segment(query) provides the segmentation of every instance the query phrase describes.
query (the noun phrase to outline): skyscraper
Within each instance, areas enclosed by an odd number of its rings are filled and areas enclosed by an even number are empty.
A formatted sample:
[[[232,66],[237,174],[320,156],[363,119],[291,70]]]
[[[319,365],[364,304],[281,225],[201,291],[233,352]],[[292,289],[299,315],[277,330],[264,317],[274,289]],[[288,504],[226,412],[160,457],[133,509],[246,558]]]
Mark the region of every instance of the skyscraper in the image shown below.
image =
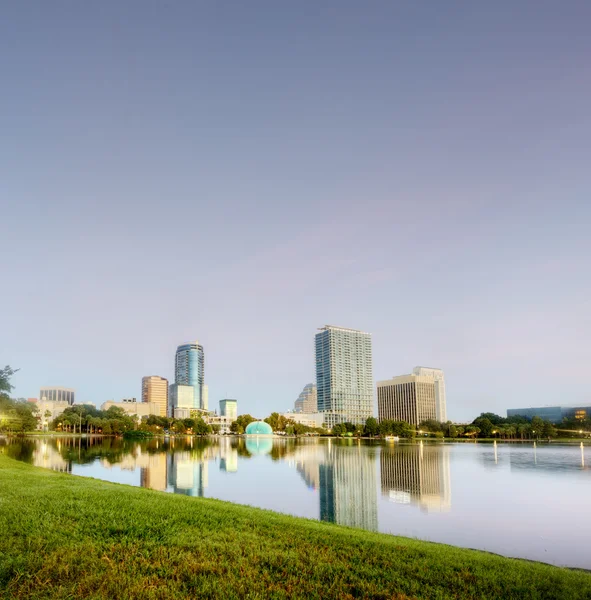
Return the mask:
[[[204,409],[204,351],[202,346],[196,341],[182,345],[177,348],[175,359],[175,383],[181,385],[191,385],[194,389],[194,402],[193,409]]]
[[[317,389],[315,385],[311,383],[308,383],[300,394],[294,405],[294,411],[298,413],[316,413],[318,409],[317,402]]]
[[[446,403],[446,396],[444,372],[441,369],[417,366],[413,369],[413,374],[421,376],[431,377],[435,383],[436,418],[440,422],[447,422]]]
[[[157,404],[159,409],[158,416],[167,417],[168,397],[168,380],[159,376],[146,376],[142,378],[142,403],[153,403]]]
[[[378,410],[379,419],[401,420],[417,427],[423,421],[436,418],[435,380],[431,377],[411,374],[395,377],[389,380],[377,382]]]
[[[371,334],[360,331],[327,325],[319,330],[315,337],[317,392],[318,411],[324,414],[324,423],[330,428],[337,423],[348,422],[362,425],[373,413],[373,388]]]

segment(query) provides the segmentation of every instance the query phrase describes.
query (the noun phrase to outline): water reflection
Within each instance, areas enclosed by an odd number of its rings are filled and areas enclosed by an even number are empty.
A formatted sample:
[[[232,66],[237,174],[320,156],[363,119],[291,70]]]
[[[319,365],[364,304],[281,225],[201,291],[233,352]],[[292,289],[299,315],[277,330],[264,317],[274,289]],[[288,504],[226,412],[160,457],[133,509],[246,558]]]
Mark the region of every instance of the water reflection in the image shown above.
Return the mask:
[[[378,527],[377,506],[377,494],[375,462],[376,454],[374,448],[361,447],[358,443],[350,442],[356,446],[345,447],[333,444],[328,444],[324,461],[319,466],[320,520],[376,531]]]
[[[0,439],[0,452],[40,467],[191,496],[209,496],[349,526],[404,535],[570,566],[591,568],[591,554],[579,551],[591,540],[591,521],[582,519],[572,531],[572,514],[584,514],[591,489],[589,446],[521,443],[471,444],[411,443],[382,444],[343,440],[245,438],[164,438],[135,442],[114,438],[87,438],[50,437],[33,439]],[[554,483],[558,481],[561,494],[549,493]],[[452,480],[454,488],[454,504],[451,508]],[[491,522],[502,523],[501,527],[491,527]],[[535,537],[523,533],[536,531]]]
[[[399,504],[415,504],[425,511],[449,511],[451,504],[450,458],[449,448],[442,446],[435,446],[425,445],[421,442],[417,445],[401,445],[385,447],[380,454],[381,487],[383,495],[388,497],[390,501]]]

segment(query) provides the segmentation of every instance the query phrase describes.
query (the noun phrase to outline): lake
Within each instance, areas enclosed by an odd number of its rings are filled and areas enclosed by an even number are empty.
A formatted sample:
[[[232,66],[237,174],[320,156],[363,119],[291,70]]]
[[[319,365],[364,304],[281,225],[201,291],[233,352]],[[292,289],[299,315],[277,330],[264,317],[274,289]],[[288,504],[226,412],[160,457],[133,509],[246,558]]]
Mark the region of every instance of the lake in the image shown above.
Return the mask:
[[[15,458],[41,467],[105,480],[191,496],[211,497],[354,527],[483,550],[560,565],[591,569],[591,518],[588,505],[591,498],[591,446],[520,443],[396,443],[325,439],[242,438],[234,437],[153,439],[147,442],[134,442],[113,438],[49,438],[1,439],[2,451]]]

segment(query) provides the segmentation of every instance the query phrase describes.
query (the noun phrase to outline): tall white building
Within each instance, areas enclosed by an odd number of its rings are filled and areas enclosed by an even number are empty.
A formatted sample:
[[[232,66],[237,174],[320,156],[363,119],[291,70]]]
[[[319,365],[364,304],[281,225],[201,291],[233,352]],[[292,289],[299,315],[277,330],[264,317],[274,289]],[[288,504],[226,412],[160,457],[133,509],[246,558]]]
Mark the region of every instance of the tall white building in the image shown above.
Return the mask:
[[[356,424],[364,424],[367,419],[373,415],[373,381],[371,335],[362,331],[326,325],[315,336],[317,395],[318,412],[323,413],[325,425],[330,428],[337,423],[350,422]]]
[[[444,373],[441,369],[417,366],[413,369],[413,374],[425,377],[429,377],[433,379],[435,383],[436,420],[442,422],[447,422],[446,401],[446,394]]]

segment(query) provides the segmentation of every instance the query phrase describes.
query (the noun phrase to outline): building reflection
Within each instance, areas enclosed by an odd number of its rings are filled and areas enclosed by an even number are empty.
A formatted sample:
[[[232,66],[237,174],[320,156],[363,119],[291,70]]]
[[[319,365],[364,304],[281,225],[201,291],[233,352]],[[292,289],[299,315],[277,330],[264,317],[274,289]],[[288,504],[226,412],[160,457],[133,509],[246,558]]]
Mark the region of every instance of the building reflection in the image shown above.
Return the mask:
[[[34,446],[32,463],[34,466],[41,467],[57,471],[71,473],[72,471],[72,461],[64,458],[60,452],[61,448],[61,443],[59,440],[55,445],[47,441],[43,440],[38,444]]]
[[[232,473],[238,471],[238,448],[232,445],[232,440],[228,438],[221,438],[219,442],[220,470],[225,472]]]
[[[206,459],[199,460],[188,451],[170,453],[169,458],[168,472],[169,476],[169,483],[172,487],[175,493],[199,497],[203,497],[208,486],[208,463]]]
[[[394,503],[418,505],[425,512],[444,512],[450,509],[451,503],[450,460],[449,449],[443,446],[434,446],[426,445],[422,443],[411,445],[399,445],[383,448],[380,454],[381,493]]]
[[[298,472],[309,488],[319,489],[319,516],[320,520],[374,531],[378,530],[375,452],[352,441],[346,442],[333,442],[329,440],[328,444],[304,446],[298,448],[293,461]]]

